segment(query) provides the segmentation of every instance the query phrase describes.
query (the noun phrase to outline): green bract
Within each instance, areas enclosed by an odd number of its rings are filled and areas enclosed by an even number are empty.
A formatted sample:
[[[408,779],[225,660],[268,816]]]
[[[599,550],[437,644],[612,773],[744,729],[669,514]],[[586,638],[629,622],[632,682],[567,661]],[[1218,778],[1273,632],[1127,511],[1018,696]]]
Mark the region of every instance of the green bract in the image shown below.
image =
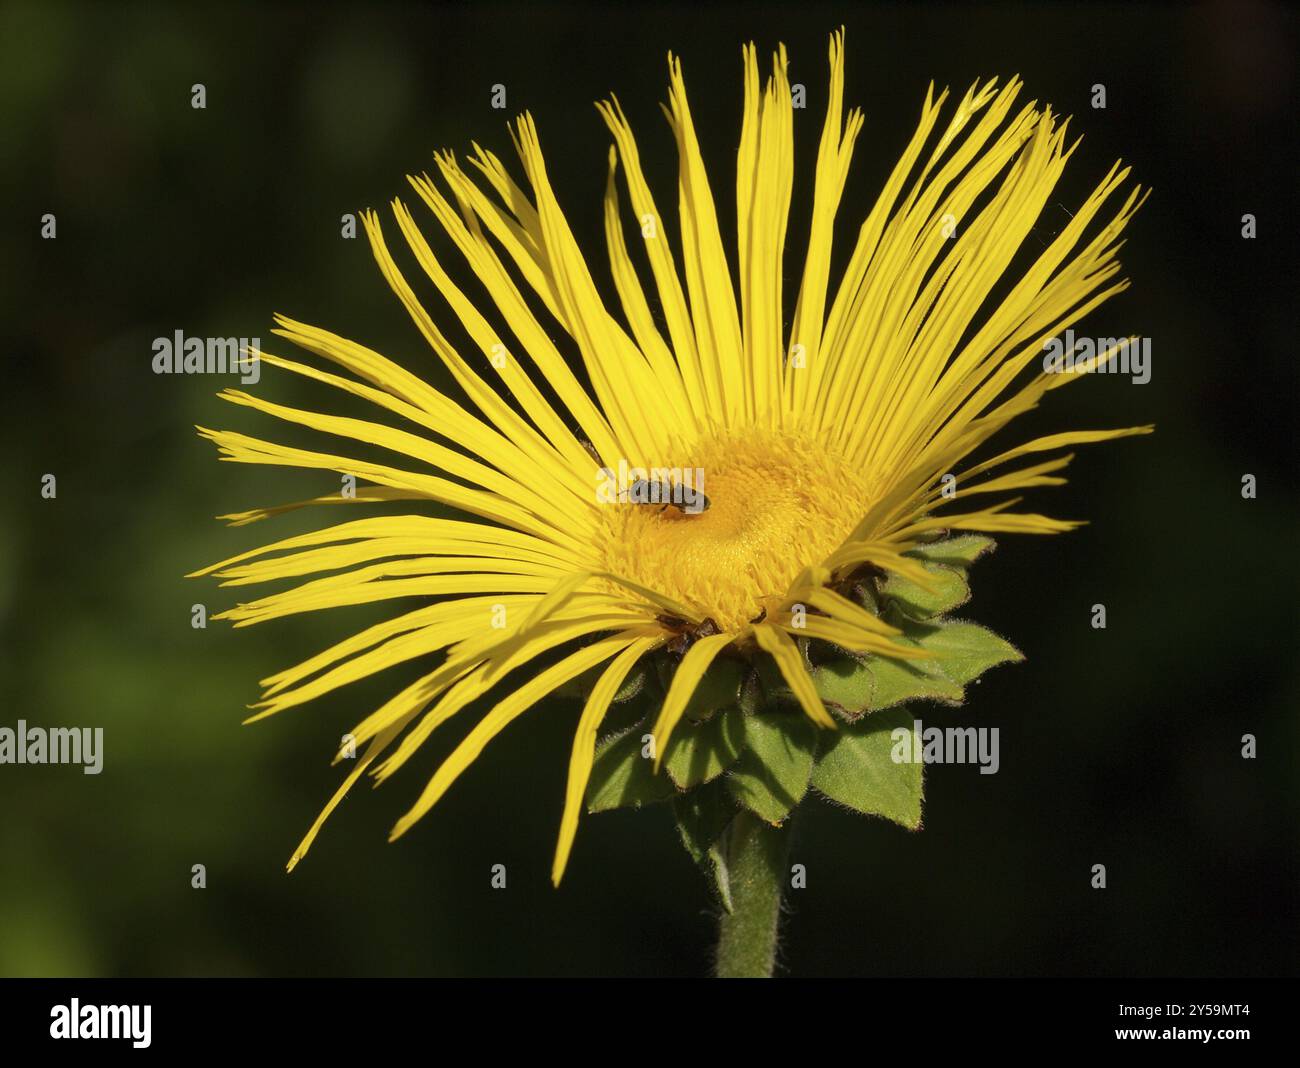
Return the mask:
[[[839,724],[839,730],[819,730],[802,712],[777,670],[760,655],[753,666],[741,658],[718,659],[703,679],[655,774],[651,726],[672,671],[668,662],[639,676],[619,694],[635,724],[604,740],[598,750],[586,798],[590,812],[672,801],[684,846],[714,882],[723,905],[730,910],[728,830],[737,815],[746,809],[765,824],[780,825],[811,789],[832,802],[916,830],[922,824],[923,764],[893,760],[896,730],[914,730],[910,703],[929,700],[955,706],[963,701],[966,686],[996,664],[1023,659],[1017,649],[984,627],[948,616],[969,600],[968,568],[994,545],[988,537],[964,535],[933,542],[910,551],[933,577],[929,587],[893,575],[854,581],[846,592],[903,633],[894,640],[932,653],[931,658],[906,661],[852,653],[824,642],[799,641],[819,695]]]

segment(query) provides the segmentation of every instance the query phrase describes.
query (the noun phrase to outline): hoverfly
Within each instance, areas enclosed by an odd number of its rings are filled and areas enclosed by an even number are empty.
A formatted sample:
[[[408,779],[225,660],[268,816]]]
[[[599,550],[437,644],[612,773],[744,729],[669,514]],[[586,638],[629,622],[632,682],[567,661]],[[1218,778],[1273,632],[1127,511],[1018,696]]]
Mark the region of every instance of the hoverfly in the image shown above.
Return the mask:
[[[675,508],[683,515],[701,513],[711,506],[708,497],[699,491],[692,491],[700,507],[693,509],[687,507],[686,494],[680,491],[671,483],[636,479],[628,489],[628,502],[640,506],[657,506],[660,513],[669,507]]]
[[[696,515],[710,508],[709,498],[687,480],[680,485],[665,480],[637,478],[624,490],[619,490],[618,499],[620,503],[630,503],[640,507],[657,506],[660,513],[669,507],[676,508],[681,515]],[[581,439],[580,444],[598,465],[602,465],[598,474],[609,475],[613,470],[606,466],[593,444]]]

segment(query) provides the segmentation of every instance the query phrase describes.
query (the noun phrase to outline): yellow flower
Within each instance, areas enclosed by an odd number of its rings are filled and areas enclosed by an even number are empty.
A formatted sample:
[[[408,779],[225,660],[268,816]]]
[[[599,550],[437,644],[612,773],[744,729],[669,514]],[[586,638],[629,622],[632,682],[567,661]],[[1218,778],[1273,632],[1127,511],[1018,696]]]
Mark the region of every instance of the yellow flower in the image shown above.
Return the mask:
[[[663,645],[686,646],[653,728],[660,756],[709,662],[730,645],[771,657],[809,718],[833,729],[792,636],[822,639],[848,650],[904,658],[918,653],[891,640],[900,632],[834,589],[837,579],[865,564],[926,582],[926,571],[904,553],[938,529],[1054,534],[1079,524],[1011,511],[1013,490],[1061,483],[1066,454],[1005,471],[1012,460],[1151,429],[1087,430],[1043,436],[972,464],[967,459],[1000,429],[1076,376],[1042,370],[1043,345],[1128,284],[1117,279],[1119,236],[1141,202],[1137,188],[1099,226],[1092,225],[1129,173],[1117,163],[1046,247],[1010,272],[1074,148],[1050,107],[1015,106],[1021,82],[976,84],[947,110],[948,93],[927,93],[916,132],[861,226],[845,270],[832,282],[832,233],[862,114],[843,110],[843,38],[831,36],[829,104],[818,152],[806,260],[797,268],[784,255],[794,170],[792,102],[784,47],[762,86],[755,47],[744,48],[745,105],[737,161],[736,247],[726,247],[677,60],[670,57],[669,120],[678,145],[680,235],[675,241],[643,175],[633,134],[617,100],[598,105],[613,138],[603,216],[619,311],[606,307],[551,186],[533,119],[526,113],[511,130],[527,182],[519,187],[496,156],[474,145],[472,177],[449,153],[435,156],[442,189],[427,174],[408,180],[487,291],[492,305],[474,303],[449,277],[405,203],[391,203],[398,231],[479,352],[457,353],[391,256],[378,213],[363,218],[381,273],[461,390],[454,400],[375,352],[321,329],[278,316],[276,334],[348,373],[345,377],[265,352],[261,360],[371,401],[400,424],[316,414],[227,390],[224,399],[330,435],[379,446],[400,458],[391,466],[200,428],[227,460],[342,472],[363,481],[354,497],[326,496],[306,503],[437,502],[465,515],[373,516],[278,542],[205,569],[232,585],[331,573],[223,612],[237,627],[313,610],[408,596],[431,603],[372,627],[266,680],[257,720],[404,661],[444,654],[433,669],[360,722],[350,733],[365,750],[291,860],[292,869],[344,793],[368,769],[382,781],[402,767],[435,729],[487,693],[497,697],[392,830],[395,839],[421,818],[500,731],[549,692],[605,663],[577,724],[553,877],[558,883],[573,841],[602,717],[636,662]],[[706,509],[602,501],[599,470],[703,472]],[[630,252],[616,178],[621,173],[634,217]],[[950,486],[978,503],[940,516]],[[224,517],[240,525],[286,510],[279,507]],[[554,338],[563,332],[582,360],[579,374]],[[568,654],[534,674],[529,665],[562,645]],[[800,283],[788,331],[786,276]]]

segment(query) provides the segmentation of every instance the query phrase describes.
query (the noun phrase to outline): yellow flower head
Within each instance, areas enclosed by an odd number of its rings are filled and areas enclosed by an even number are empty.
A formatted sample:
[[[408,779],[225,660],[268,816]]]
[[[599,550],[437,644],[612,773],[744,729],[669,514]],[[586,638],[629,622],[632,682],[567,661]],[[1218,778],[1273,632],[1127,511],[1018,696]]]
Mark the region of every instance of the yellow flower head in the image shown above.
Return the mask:
[[[415,596],[427,602],[267,679],[256,720],[402,662],[437,657],[428,672],[360,722],[350,734],[366,748],[289,863],[296,864],[335,805],[364,771],[387,780],[438,727],[487,694],[492,702],[391,832],[395,839],[426,813],[501,729],[550,692],[599,668],[578,724],[553,876],[558,882],[573,840],[602,719],[636,662],[666,645],[680,658],[652,729],[661,755],[709,663],[729,647],[770,659],[809,718],[834,728],[794,638],[817,639],[854,652],[901,658],[921,656],[890,624],[836,588],[862,566],[926,583],[928,574],[908,552],[940,529],[1054,534],[1078,524],[1012,510],[1014,490],[1063,483],[1064,447],[1146,432],[1150,427],[1054,433],[973,463],[968,459],[994,434],[1075,375],[1044,372],[1043,345],[1126,285],[1115,257],[1121,233],[1143,199],[1136,188],[1102,216],[1129,172],[1117,164],[1021,274],[1007,275],[1075,148],[1051,108],[1017,104],[1021,82],[975,84],[950,107],[948,91],[927,93],[916,131],[859,229],[844,273],[831,279],[833,229],[863,114],[843,111],[843,41],[830,39],[830,97],[816,162],[806,259],[790,264],[784,252],[794,172],[793,113],[784,47],[763,85],[754,46],[743,49],[745,101],[737,160],[735,245],[725,242],[677,60],[670,57],[669,121],[677,143],[679,233],[674,235],[643,176],[635,138],[616,99],[597,106],[613,137],[603,215],[618,309],[605,305],[550,184],[534,120],[526,113],[511,129],[526,181],[519,186],[497,156],[475,144],[468,171],[449,153],[435,156],[437,175],[409,178],[412,188],[488,292],[490,303],[475,303],[452,281],[405,202],[391,203],[397,230],[478,351],[456,352],[393,259],[377,212],[363,219],[381,273],[460,389],[453,399],[367,347],[281,316],[275,333],[345,374],[262,352],[262,361],[374,402],[375,421],[295,410],[230,389],[223,398],[331,436],[391,451],[393,465],[286,447],[228,431],[202,430],[226,460],[342,472],[361,481],[356,493],[302,504],[410,501],[410,515],[362,518],[258,548],[206,569],[231,585],[323,575],[221,613],[238,626],[338,606]],[[278,507],[223,517],[242,525],[285,510]],[[564,334],[582,361],[579,373],[554,339]]]

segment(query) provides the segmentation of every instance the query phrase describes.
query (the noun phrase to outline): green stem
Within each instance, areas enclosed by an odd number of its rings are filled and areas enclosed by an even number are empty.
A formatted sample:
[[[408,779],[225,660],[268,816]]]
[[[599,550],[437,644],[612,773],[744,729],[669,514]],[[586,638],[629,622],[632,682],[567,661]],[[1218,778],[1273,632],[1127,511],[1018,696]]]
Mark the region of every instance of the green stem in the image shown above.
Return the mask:
[[[725,851],[732,909],[721,913],[715,975],[720,978],[769,978],[773,973],[783,891],[789,875],[788,861],[792,815],[779,828],[766,824],[748,811],[742,811],[733,821],[727,832]]]

